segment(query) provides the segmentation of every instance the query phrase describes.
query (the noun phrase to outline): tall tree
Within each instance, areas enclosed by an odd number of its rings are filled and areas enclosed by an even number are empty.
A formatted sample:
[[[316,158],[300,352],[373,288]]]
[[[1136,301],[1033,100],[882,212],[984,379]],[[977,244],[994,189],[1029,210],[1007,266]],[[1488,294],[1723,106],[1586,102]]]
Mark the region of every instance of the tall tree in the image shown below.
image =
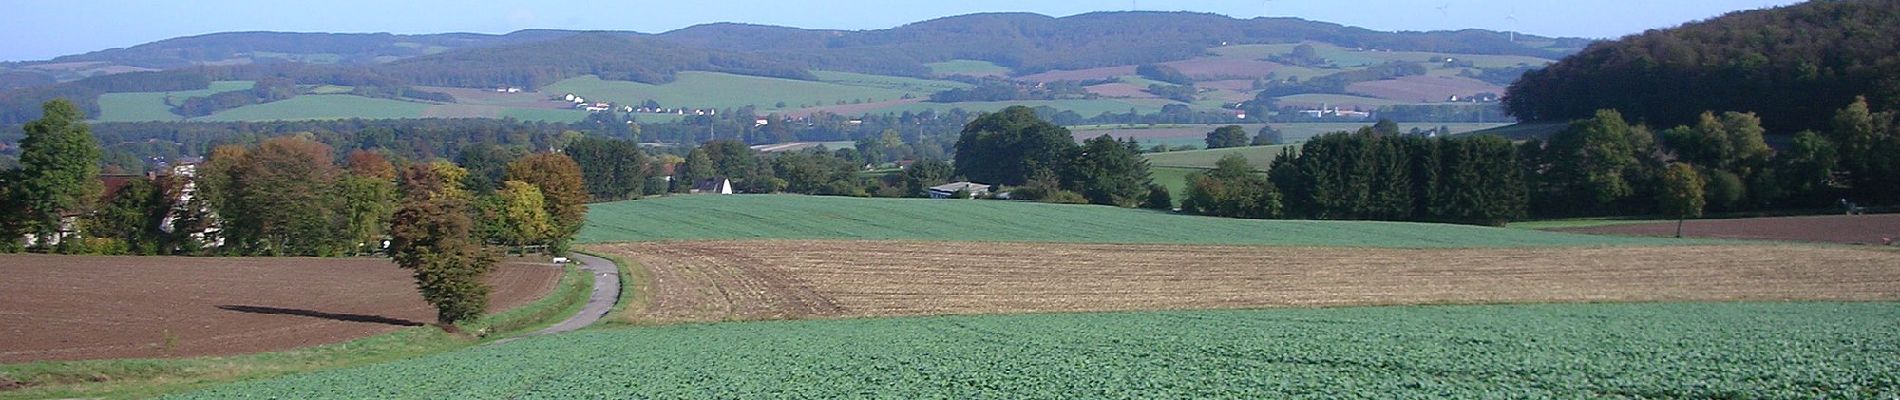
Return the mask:
[[[391,217],[399,201],[393,165],[377,153],[359,150],[351,153],[347,160],[347,174],[337,181],[337,191],[341,199],[345,231],[349,237],[348,249],[354,253],[372,253],[380,249]]]
[[[1070,153],[1077,146],[1069,130],[1039,119],[1032,108],[1021,106],[1012,106],[997,112],[984,114],[964,126],[957,143],[954,165],[956,174],[981,183],[1008,185],[1024,185],[1032,174],[1039,169],[1060,170],[1063,156]]]
[[[563,154],[555,153],[535,153],[522,158],[508,166],[508,179],[520,181],[537,187],[545,198],[545,207],[554,227],[554,236],[550,241],[549,250],[555,254],[565,254],[567,245],[585,222],[587,196],[579,167],[574,160]]]
[[[1683,220],[1690,217],[1698,217],[1702,214],[1704,203],[1704,181],[1691,165],[1676,163],[1666,168],[1662,175],[1663,190],[1659,192],[1659,209],[1666,215],[1679,217],[1676,237],[1682,237],[1682,228]]]
[[[1283,133],[1278,129],[1270,125],[1263,125],[1256,133],[1250,144],[1255,146],[1280,144],[1284,143]]]
[[[1900,151],[1900,132],[1896,132],[1893,112],[1871,112],[1865,98],[1857,98],[1855,102],[1840,110],[1834,116],[1829,138],[1839,153],[1839,166],[1847,172],[1849,191],[1858,201],[1873,202],[1900,199],[1900,158],[1894,155]]]
[[[338,215],[342,199],[335,190],[340,170],[332,163],[333,157],[330,146],[299,136],[286,136],[266,140],[250,151],[240,153],[243,158],[234,161],[228,175],[227,199],[217,213],[226,222],[220,225],[230,238],[226,244],[235,252],[252,255],[296,255],[303,256],[334,255],[341,247],[345,236]]]
[[[1140,203],[1151,182],[1151,178],[1147,160],[1141,156],[1136,149],[1138,145],[1132,140],[1124,142],[1105,134],[1098,137],[1089,139],[1068,159],[1064,175],[1071,188],[1084,196],[1090,203],[1126,207],[1133,207]]]
[[[1633,129],[1615,110],[1600,110],[1594,118],[1572,122],[1567,128],[1552,136],[1542,152],[1542,159],[1549,164],[1536,168],[1547,172],[1542,179],[1545,185],[1542,197],[1551,201],[1548,210],[1567,210],[1571,213],[1600,214],[1613,211],[1615,204],[1636,195],[1638,186],[1632,179],[1643,175],[1644,162],[1638,156],[1648,154],[1653,141],[1644,130]]]
[[[1206,134],[1204,141],[1207,149],[1211,149],[1247,146],[1249,140],[1245,131],[1241,126],[1235,125],[1226,125],[1218,128]]]
[[[19,161],[21,167],[9,189],[10,214],[17,212],[18,223],[12,224],[24,231],[9,233],[9,240],[24,234],[33,236],[40,245],[49,244],[62,230],[62,215],[66,213],[84,213],[90,211],[100,197],[103,188],[98,179],[101,150],[79,110],[71,103],[62,99],[44,103],[42,117],[25,125]]]
[[[460,176],[441,176],[439,167],[418,164],[404,170],[403,185],[405,197],[400,208],[395,213],[391,228],[391,257],[403,268],[411,270],[424,300],[435,306],[438,312],[438,322],[446,328],[455,323],[473,319],[485,311],[489,288],[482,278],[497,262],[496,257],[471,236],[473,224],[466,196],[458,195]]]
[[[925,197],[927,188],[949,182],[955,174],[954,168],[949,163],[935,159],[929,159],[916,162],[906,168],[902,173],[902,179],[906,197]]]
[[[637,144],[629,140],[619,140],[596,137],[586,137],[568,144],[563,152],[573,158],[580,167],[584,183],[591,198],[595,201],[604,201],[624,199],[640,194],[647,178],[646,167],[649,163],[647,155],[638,148]]]
[[[498,224],[503,227],[503,235],[508,244],[516,248],[544,243],[553,237],[555,230],[545,205],[545,198],[538,188],[524,182],[511,180],[505,182],[502,189],[497,192],[502,207],[495,217]]]

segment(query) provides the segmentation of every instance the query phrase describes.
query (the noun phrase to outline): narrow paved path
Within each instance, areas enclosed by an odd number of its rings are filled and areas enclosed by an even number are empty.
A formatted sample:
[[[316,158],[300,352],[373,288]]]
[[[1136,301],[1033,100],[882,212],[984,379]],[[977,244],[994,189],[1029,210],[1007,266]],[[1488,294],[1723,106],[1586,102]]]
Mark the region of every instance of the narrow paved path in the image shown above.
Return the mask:
[[[542,335],[572,331],[591,325],[606,315],[616,303],[621,289],[621,284],[616,265],[607,259],[573,252],[570,258],[581,263],[583,269],[594,275],[593,290],[582,310],[575,315],[555,325],[529,335]]]

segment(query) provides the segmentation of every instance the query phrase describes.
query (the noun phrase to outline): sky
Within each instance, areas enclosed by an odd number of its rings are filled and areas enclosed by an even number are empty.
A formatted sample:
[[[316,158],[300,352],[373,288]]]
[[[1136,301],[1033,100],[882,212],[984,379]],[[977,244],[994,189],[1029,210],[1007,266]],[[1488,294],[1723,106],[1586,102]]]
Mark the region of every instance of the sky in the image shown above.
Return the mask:
[[[1555,36],[1611,38],[1718,16],[1728,12],[1798,3],[1790,0],[1209,0],[1178,1],[1142,0],[1097,1],[1093,0],[844,0],[822,1],[766,0],[628,1],[370,0],[196,0],[182,1],[120,0],[0,0],[0,61],[44,60],[57,56],[135,45],[174,37],[234,31],[441,33],[448,32],[503,33],[523,29],[626,30],[655,33],[711,22],[737,22],[821,29],[883,29],[934,18],[982,12],[1033,12],[1057,17],[1097,11],[1147,10],[1212,12],[1238,18],[1294,17],[1381,30],[1439,30],[1477,28]]]

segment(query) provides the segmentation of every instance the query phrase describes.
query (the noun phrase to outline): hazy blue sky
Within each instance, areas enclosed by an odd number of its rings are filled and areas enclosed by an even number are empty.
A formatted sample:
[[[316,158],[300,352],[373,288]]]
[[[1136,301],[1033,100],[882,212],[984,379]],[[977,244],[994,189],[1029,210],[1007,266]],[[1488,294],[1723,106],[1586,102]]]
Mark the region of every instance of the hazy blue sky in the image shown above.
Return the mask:
[[[1235,17],[1288,16],[1383,30],[1431,30],[1473,28],[1508,30],[1544,35],[1610,38],[1716,16],[1731,11],[1797,3],[1791,0],[1357,0],[1201,0],[1197,1],[989,0],[922,1],[890,0],[793,1],[789,0],[496,1],[486,0],[191,0],[185,1],[115,0],[7,0],[0,3],[0,61],[35,60],[102,49],[129,46],[174,37],[226,31],[288,31],[426,33],[459,32],[500,33],[529,28],[627,30],[654,33],[710,22],[738,22],[828,29],[880,29],[932,18],[980,12],[1023,11],[1059,16],[1106,10],[1184,10],[1219,13]]]

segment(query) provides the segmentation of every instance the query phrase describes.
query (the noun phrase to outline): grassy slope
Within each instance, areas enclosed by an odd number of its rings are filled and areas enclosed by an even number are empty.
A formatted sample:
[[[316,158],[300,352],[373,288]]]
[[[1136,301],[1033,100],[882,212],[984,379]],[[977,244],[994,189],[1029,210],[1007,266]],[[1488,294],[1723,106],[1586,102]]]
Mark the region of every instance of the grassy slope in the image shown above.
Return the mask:
[[[944,76],[960,74],[975,75],[1008,75],[1012,70],[988,61],[974,60],[960,60],[955,60],[925,64],[934,75]]]
[[[347,95],[303,95],[280,101],[237,108],[194,119],[194,121],[213,121],[217,122],[240,121],[306,120],[343,119],[355,118],[372,119],[418,118],[430,105],[421,103]]]
[[[875,393],[887,398],[1570,398],[1889,398],[1899,393],[1900,309],[1893,303],[1719,303],[1715,304],[1592,304],[1400,307],[931,317],[821,321],[776,321],[590,330],[396,362],[222,387],[182,398],[849,398]]]
[[[1350,221],[1251,220],[1190,216],[1103,206],[1063,205],[1001,201],[950,201],[919,199],[877,199],[787,195],[754,195],[720,196],[678,196],[590,205],[588,220],[577,240],[582,243],[629,241],[714,239],[897,239],[910,240],[1273,245],[1399,247],[1595,246],[1599,245],[1692,243],[1668,239],[1598,236],[1456,225]]]
[[[750,105],[763,109],[774,108],[777,102],[785,102],[790,108],[801,104],[818,105],[830,105],[839,100],[869,99],[873,101],[898,100],[907,93],[917,97],[927,96],[931,91],[894,89],[890,88],[739,75],[710,72],[680,72],[676,81],[660,85],[623,81],[609,81],[590,76],[564,80],[540,89],[545,93],[573,93],[593,101],[606,101],[633,105],[649,99],[669,107],[701,107],[734,108]],[[830,75],[835,78],[848,78],[835,73]]]
[[[119,397],[140,398],[195,389],[242,380],[263,379],[305,372],[388,362],[457,349],[550,326],[578,312],[591,292],[592,275],[570,265],[552,292],[535,302],[487,317],[463,327],[467,332],[485,329],[495,333],[483,340],[450,334],[432,326],[417,327],[351,341],[286,351],[235,356],[162,359],[55,361],[0,365],[0,375],[29,383],[26,389],[0,391],[0,399],[27,398]]]
[[[1201,150],[1182,151],[1158,153],[1148,153],[1143,155],[1152,166],[1193,168],[1213,168],[1218,160],[1230,154],[1238,154],[1246,158],[1255,169],[1265,171],[1273,159],[1282,153],[1283,149],[1291,147],[1297,148],[1297,145],[1270,145],[1266,146],[1251,146]]]
[[[178,121],[185,118],[171,112],[171,106],[166,104],[165,99],[170,96],[174,102],[182,103],[185,99],[232,91],[247,90],[255,86],[255,81],[214,81],[207,89],[187,91],[109,93],[101,95],[98,101],[101,109],[101,114],[95,119],[100,122]]]

